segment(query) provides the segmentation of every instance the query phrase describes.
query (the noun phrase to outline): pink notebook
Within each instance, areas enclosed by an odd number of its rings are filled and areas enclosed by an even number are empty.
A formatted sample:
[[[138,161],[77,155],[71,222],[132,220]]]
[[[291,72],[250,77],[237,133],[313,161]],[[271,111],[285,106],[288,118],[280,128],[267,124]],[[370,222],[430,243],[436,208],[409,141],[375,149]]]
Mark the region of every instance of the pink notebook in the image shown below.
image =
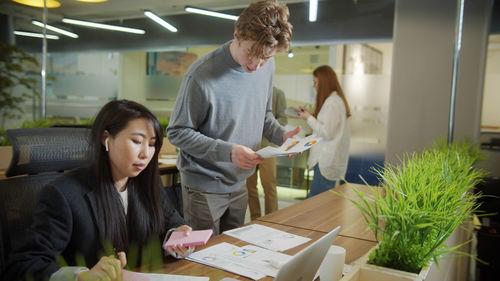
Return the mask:
[[[205,245],[213,233],[213,229],[209,229],[205,230],[199,230],[193,231],[186,237],[184,231],[176,231],[172,233],[168,240],[163,246],[164,250],[168,248],[173,247],[177,244],[181,244],[185,246],[192,246]]]

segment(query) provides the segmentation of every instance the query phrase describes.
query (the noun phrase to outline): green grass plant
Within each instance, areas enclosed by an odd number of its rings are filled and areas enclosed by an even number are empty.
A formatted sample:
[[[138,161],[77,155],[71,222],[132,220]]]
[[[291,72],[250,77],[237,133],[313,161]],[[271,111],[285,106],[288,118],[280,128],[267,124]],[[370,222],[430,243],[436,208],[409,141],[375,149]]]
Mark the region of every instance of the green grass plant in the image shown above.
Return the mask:
[[[358,199],[347,198],[360,209],[367,224],[374,232],[379,241],[379,245],[370,255],[368,263],[410,272],[417,273],[432,260],[438,265],[439,259],[447,253],[464,254],[458,250],[463,244],[452,247],[448,247],[445,242],[452,233],[466,220],[470,218],[478,206],[476,202],[478,195],[471,192],[472,188],[478,183],[483,176],[482,172],[474,168],[474,164],[481,158],[479,148],[466,141],[461,141],[449,145],[443,142],[438,143],[431,148],[418,153],[407,154],[402,160],[399,166],[387,165],[371,169],[380,178],[382,183],[380,187],[371,187],[371,194],[367,195],[354,188]]]

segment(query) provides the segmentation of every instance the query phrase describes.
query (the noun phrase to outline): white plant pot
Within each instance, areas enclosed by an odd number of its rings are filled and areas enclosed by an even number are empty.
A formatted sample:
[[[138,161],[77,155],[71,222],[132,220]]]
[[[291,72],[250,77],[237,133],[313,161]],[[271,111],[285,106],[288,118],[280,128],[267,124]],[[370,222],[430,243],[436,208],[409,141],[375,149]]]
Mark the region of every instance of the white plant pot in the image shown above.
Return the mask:
[[[366,254],[355,261],[352,270],[339,280],[344,281],[424,281],[428,274],[430,270],[430,265],[422,268],[419,274],[408,272],[390,268],[368,264],[367,263],[370,253],[375,250],[377,246],[375,246]]]
[[[339,280],[344,281],[423,281],[429,270],[429,267],[423,268],[420,274],[412,273],[393,269],[384,267],[377,266],[369,264],[358,264],[353,267],[351,271]]]

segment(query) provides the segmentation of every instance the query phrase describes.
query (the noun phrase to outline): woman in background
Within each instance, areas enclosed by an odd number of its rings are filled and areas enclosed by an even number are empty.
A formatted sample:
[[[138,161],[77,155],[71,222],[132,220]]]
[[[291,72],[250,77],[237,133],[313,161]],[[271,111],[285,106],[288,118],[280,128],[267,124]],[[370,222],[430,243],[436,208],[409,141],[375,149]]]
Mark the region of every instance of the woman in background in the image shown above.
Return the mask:
[[[122,100],[109,102],[99,112],[94,122],[89,143],[90,165],[64,174],[41,190],[32,226],[28,230],[29,234],[23,246],[15,250],[10,257],[4,280],[19,280],[31,277],[36,280],[121,280],[121,271],[127,261],[124,253],[128,253],[132,268],[152,262],[152,252],[160,253],[161,242],[167,234],[174,230],[190,232],[190,228],[176,210],[171,207],[160,182],[158,166],[158,154],[162,145],[163,136],[159,122],[147,108],[133,101]],[[187,256],[193,249],[179,245],[168,251],[177,258]]]
[[[297,112],[302,119],[307,120],[308,125],[313,129],[313,134],[323,139],[319,143],[311,147],[308,162],[309,169],[314,169],[314,175],[308,196],[311,197],[327,190],[334,188],[339,180],[344,178],[346,172],[349,152],[350,136],[350,127],[347,119],[351,116],[349,106],[338,80],[337,76],[333,69],[328,65],[324,65],[317,68],[313,71],[313,75],[314,87],[316,91],[316,99],[314,112],[309,112],[305,107],[299,107],[300,111]]]

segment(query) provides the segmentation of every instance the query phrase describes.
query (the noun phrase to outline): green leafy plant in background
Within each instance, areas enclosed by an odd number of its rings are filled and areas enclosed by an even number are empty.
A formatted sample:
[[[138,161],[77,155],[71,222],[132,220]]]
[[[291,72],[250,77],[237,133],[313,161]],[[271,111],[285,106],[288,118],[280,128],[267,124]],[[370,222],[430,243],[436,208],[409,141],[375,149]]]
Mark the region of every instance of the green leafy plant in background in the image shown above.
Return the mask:
[[[93,118],[80,118],[78,121],[74,120],[68,120],[54,119],[48,118],[46,119],[41,119],[34,121],[26,120],[21,124],[20,128],[44,128],[53,126],[58,125],[89,125],[93,123]],[[6,133],[5,129],[0,128],[0,146],[7,146],[11,145]]]
[[[37,66],[39,65],[37,59],[26,53],[18,47],[0,42],[0,116],[1,120],[0,124],[0,128],[4,128],[4,126],[6,119],[20,118],[23,111],[21,104],[27,100],[37,96],[39,96],[36,86],[37,84],[37,80],[26,76],[27,69],[26,67],[26,63],[31,63]],[[24,86],[24,91],[18,94],[14,94],[14,89],[18,86]]]
[[[480,148],[465,141],[449,145],[443,142],[438,143],[431,148],[419,153],[413,153],[405,156],[400,166],[386,165],[372,170],[382,181],[381,187],[371,187],[371,195],[367,195],[354,188],[358,199],[346,198],[360,209],[369,228],[373,230],[379,241],[378,247],[370,254],[368,263],[410,272],[417,273],[432,260],[439,266],[439,258],[448,253],[468,255],[458,250],[463,244],[448,248],[445,242],[456,229],[471,216],[478,207],[477,202],[478,195],[471,191],[484,175],[482,171],[474,168],[474,164],[481,159]]]
[[[168,126],[169,122],[169,118],[160,118],[158,119],[161,126],[164,137],[166,137],[166,129]]]
[[[31,121],[27,120],[22,123],[21,128],[44,128],[59,125],[89,125],[93,123],[93,119],[89,118],[81,119],[77,121],[77,120],[53,118],[48,118],[46,119],[41,119],[33,121]]]
[[[11,144],[7,136],[6,131],[5,129],[0,128],[0,146],[6,146],[11,145]]]

